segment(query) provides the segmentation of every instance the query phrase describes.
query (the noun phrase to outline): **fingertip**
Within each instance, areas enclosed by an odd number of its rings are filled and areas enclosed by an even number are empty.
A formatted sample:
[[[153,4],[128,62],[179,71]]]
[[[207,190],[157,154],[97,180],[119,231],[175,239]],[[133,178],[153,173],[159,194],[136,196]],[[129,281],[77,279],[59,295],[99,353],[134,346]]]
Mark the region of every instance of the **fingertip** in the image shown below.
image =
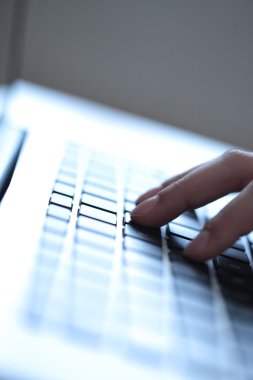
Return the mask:
[[[156,206],[159,200],[159,195],[157,194],[151,197],[150,197],[137,205],[131,213],[132,218],[140,217],[145,216],[151,212]]]
[[[192,260],[197,261],[204,261],[212,257],[212,253],[210,253],[210,247],[211,235],[209,230],[208,230],[203,229],[200,233],[195,239],[191,241],[184,251],[184,256]]]

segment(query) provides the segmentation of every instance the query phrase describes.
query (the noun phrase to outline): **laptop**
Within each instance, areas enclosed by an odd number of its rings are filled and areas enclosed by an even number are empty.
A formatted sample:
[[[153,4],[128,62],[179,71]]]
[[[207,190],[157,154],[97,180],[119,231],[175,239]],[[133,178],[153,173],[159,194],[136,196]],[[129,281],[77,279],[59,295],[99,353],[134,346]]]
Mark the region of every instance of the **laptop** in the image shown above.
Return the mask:
[[[1,294],[0,333],[0,374],[3,379],[165,379],[250,379],[253,375],[251,355],[253,351],[251,240],[245,236],[218,258],[205,263],[192,263],[183,257],[182,250],[196,235],[204,222],[219,206],[213,205],[196,210],[190,210],[160,229],[149,229],[132,224],[129,216],[138,195],[172,175],[189,167],[218,155],[228,148],[225,144],[149,120],[26,82],[18,81],[11,86],[5,113],[5,130],[20,135],[14,144],[15,158],[9,168],[9,177],[0,205],[0,290]],[[2,138],[1,146],[3,150],[7,140]]]
[[[196,235],[204,223],[227,202],[228,197],[197,210],[190,210],[160,229],[147,229],[131,223],[130,213],[139,195],[165,179],[192,166],[217,156],[230,147],[226,144],[169,126],[24,81],[16,81],[10,86],[0,86],[1,103],[0,150],[0,306],[0,379],[78,380],[117,379],[253,379],[253,326],[251,250],[253,241],[250,235],[239,240],[218,258],[204,263],[194,263],[185,259],[182,254],[184,248]]]

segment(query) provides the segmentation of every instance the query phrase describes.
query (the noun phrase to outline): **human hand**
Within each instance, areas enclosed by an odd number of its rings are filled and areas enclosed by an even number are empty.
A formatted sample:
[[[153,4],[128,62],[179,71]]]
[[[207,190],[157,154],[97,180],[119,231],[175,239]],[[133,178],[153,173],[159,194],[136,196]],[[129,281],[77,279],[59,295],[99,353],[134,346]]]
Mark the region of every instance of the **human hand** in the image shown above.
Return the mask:
[[[185,248],[184,255],[192,259],[202,261],[216,256],[221,253],[234,243],[239,237],[248,233],[253,229],[253,153],[232,149],[215,159],[191,169],[166,181],[160,186],[150,190],[145,193],[136,201],[137,207],[132,211],[131,216],[132,221],[139,224],[150,227],[158,227],[170,222],[186,210],[194,209],[202,206],[232,192],[241,192],[229,203],[212,219],[206,223],[200,234]]]

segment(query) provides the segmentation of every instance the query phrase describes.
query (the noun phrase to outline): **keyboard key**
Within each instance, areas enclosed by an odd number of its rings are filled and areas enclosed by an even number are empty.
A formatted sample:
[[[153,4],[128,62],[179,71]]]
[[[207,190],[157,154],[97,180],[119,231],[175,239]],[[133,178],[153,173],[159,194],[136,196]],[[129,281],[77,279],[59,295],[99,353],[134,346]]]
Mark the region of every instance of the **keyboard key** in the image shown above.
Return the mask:
[[[225,302],[230,304],[232,303],[238,308],[242,307],[247,306],[253,307],[253,296],[252,291],[248,291],[242,288],[230,287],[226,286],[222,286],[222,294],[225,301]]]
[[[253,293],[253,279],[248,277],[241,276],[240,273],[238,274],[216,267],[216,272],[219,283],[223,286],[229,287],[229,288],[233,289],[237,289],[241,290],[245,292],[249,292]]]
[[[146,345],[156,346],[159,349],[163,348],[159,345],[163,342],[158,338],[166,338],[164,335],[165,331],[164,326],[164,315],[162,311],[160,313],[154,313],[150,312],[148,313],[140,309],[139,307],[135,308],[131,306],[131,327],[134,331],[138,333],[132,338],[139,340],[140,343],[143,343],[142,337],[147,339],[145,341]]]
[[[66,170],[60,170],[57,176],[57,181],[64,183],[73,187],[75,186],[76,182],[76,177],[74,175],[75,173],[65,171]],[[73,175],[74,176],[69,175],[69,173],[72,173]]]
[[[157,294],[162,293],[163,291],[163,281],[154,277],[147,276],[139,274],[135,272],[128,268],[125,268],[123,272],[122,270],[123,281],[126,285],[136,287],[141,289],[147,292],[151,292]]]
[[[158,246],[145,241],[126,236],[124,240],[124,244],[125,248],[130,250],[137,251],[141,252],[141,253],[161,259],[162,257],[162,251],[161,247]]]
[[[76,171],[72,171],[64,169],[60,169],[59,172],[59,174],[64,176],[65,177],[72,178],[74,181],[77,177],[77,175]]]
[[[80,207],[79,214],[85,216],[105,222],[111,224],[116,225],[117,219],[116,214],[98,209],[93,207],[82,204]]]
[[[161,294],[148,293],[139,289],[134,288],[134,289],[122,285],[120,289],[118,296],[117,303],[120,304],[120,308],[123,305],[127,306],[130,302],[132,307],[138,308],[142,310],[148,310],[152,312],[160,314],[162,309],[164,306],[164,301],[167,303]]]
[[[135,207],[136,206],[135,203],[127,201],[125,201],[124,206],[124,211],[126,212],[130,212],[128,213],[132,212],[132,211]]]
[[[230,248],[223,252],[221,256],[225,256],[230,258],[244,262],[244,263],[249,265],[249,261],[248,257],[246,253],[242,251],[232,247],[230,247]]]
[[[126,201],[129,202],[135,203],[137,199],[141,194],[141,192],[134,191],[130,191],[130,190],[126,192],[125,197]]]
[[[101,234],[111,236],[109,237],[114,237],[116,233],[116,229],[115,226],[110,224],[106,223],[87,217],[81,216],[81,214],[78,218],[78,221],[77,226],[81,228],[87,229]]]
[[[207,266],[203,264],[194,263],[185,260],[185,262],[172,261],[171,267],[174,274],[178,276],[188,276],[192,278],[194,278],[200,281],[209,281],[209,273],[208,268]]]
[[[144,178],[140,178],[137,180],[133,178],[127,178],[126,181],[127,186],[126,191],[127,192],[133,193],[140,194],[144,193],[146,189],[150,189],[156,186],[158,186],[157,181],[146,181],[142,179]]]
[[[72,273],[75,280],[76,281],[81,281],[85,283],[89,283],[104,288],[109,286],[111,279],[111,275],[110,271],[101,270],[101,268],[96,268],[93,266],[85,265],[85,263],[77,262],[76,260],[75,264],[74,269]]]
[[[171,234],[175,235],[192,240],[193,239],[199,234],[199,231],[194,230],[183,226],[181,226],[172,222],[169,225],[169,226],[167,231],[169,236]]]
[[[152,173],[141,175],[139,173],[137,174],[131,174],[127,175],[126,180],[126,190],[135,191],[133,192],[143,193],[146,189],[150,189],[154,187],[159,186],[160,184],[159,180],[155,177],[152,176]]]
[[[74,250],[72,254],[73,259],[85,263],[90,266],[107,270],[111,270],[113,264],[112,255],[105,255],[105,251],[101,251],[101,249],[99,249],[92,247],[88,247],[84,246],[81,244],[76,244]]]
[[[199,222],[194,212],[189,211],[182,214],[178,217],[172,221],[172,223],[177,224],[190,228],[198,230],[200,230],[200,227]]]
[[[98,286],[94,283],[88,282],[78,281],[74,279],[72,283],[74,291],[73,295],[76,305],[81,308],[82,307],[87,309],[88,307],[90,308],[99,307],[105,308],[108,300],[108,287]]]
[[[101,179],[91,175],[89,175],[87,180],[85,181],[84,186],[89,185],[90,185],[93,187],[99,188],[102,190],[108,191],[110,193],[116,193],[116,189],[115,184],[106,184],[102,181],[99,180]]]
[[[51,274],[52,278],[53,278],[59,266],[59,258],[60,256],[58,252],[54,252],[56,253],[49,255],[51,256],[40,255],[38,258],[36,263],[39,268],[42,269],[46,270],[49,274],[51,271]],[[50,285],[47,286],[49,287],[48,292],[50,292]]]
[[[160,177],[161,173],[160,171],[153,167],[152,169],[150,166],[146,166],[141,163],[135,162],[137,161],[133,161],[129,163],[129,177],[134,178],[138,178],[142,177],[147,179],[148,178],[153,177],[151,178],[156,179]]]
[[[37,262],[38,266],[41,266],[46,267],[50,269],[55,270],[57,265],[59,261],[59,254],[52,249],[50,247],[49,251],[47,248],[43,247],[42,247],[39,252],[37,258]]]
[[[71,209],[72,207],[72,197],[71,197],[64,195],[53,192],[51,197],[50,199],[50,203],[56,204],[61,206],[64,207]]]
[[[71,318],[69,322],[69,333],[76,339],[87,345],[88,344],[95,346],[99,345],[102,337],[102,333],[104,325],[105,315],[104,317],[104,312],[101,307],[94,308],[85,307],[78,304],[74,303],[71,310]]]
[[[117,211],[117,204],[114,202],[95,196],[89,194],[83,193],[82,196],[82,203],[86,205],[90,205],[94,207],[98,208],[102,210],[111,212],[116,213]]]
[[[132,251],[126,250],[128,251],[124,251],[124,254],[122,259],[125,267],[132,268],[144,274],[146,273],[160,278],[162,275],[163,271],[162,262],[152,258],[151,256],[145,256],[137,254]]]
[[[214,347],[217,342],[217,332],[215,329],[215,320],[209,321],[211,323],[205,323],[204,319],[198,319],[190,317],[189,318],[189,314],[184,314],[184,318],[185,324],[187,331],[187,335],[189,339],[194,341],[198,340],[208,345],[210,345]]]
[[[99,179],[99,181],[101,181],[105,184],[116,186],[116,177],[115,173],[110,170],[110,169],[106,167],[106,171],[101,168],[94,166],[92,167],[90,167],[87,174],[87,179],[89,179],[89,180],[94,177],[100,178]]]
[[[84,192],[87,194],[94,195],[101,198],[115,202],[117,201],[117,194],[115,191],[104,188],[100,186],[95,185],[91,182],[86,182],[84,185]]]
[[[90,183],[92,183],[102,188],[107,189],[112,191],[116,191],[116,181],[113,181],[107,178],[104,178],[93,173],[88,173],[85,180]]]
[[[69,221],[70,217],[70,210],[57,205],[51,204],[50,204],[47,211],[47,214],[53,217],[61,219],[67,221]]]
[[[54,217],[47,216],[45,221],[44,228],[46,230],[63,236],[65,235],[67,230],[68,224],[66,221],[54,218]]]
[[[114,164],[113,163],[98,161],[91,161],[89,166],[89,170],[91,173],[95,173],[101,176],[111,178],[115,178],[116,176],[116,168]]]
[[[168,247],[169,249],[173,249],[180,250],[180,251],[184,250],[191,241],[191,240],[181,237],[174,235],[171,234],[168,238],[167,241]]]
[[[253,329],[251,324],[251,328],[245,328],[244,326],[240,325],[241,326],[235,325],[234,328],[235,333],[240,344],[244,347],[248,347],[248,349],[252,349],[253,333]]]
[[[251,267],[243,262],[236,260],[235,260],[220,256],[215,259],[215,265],[220,268],[226,271],[227,271],[243,276],[249,277],[253,277],[253,273]]]
[[[60,252],[62,248],[63,244],[63,239],[62,237],[50,232],[44,232],[41,241],[41,246],[46,248],[51,249],[56,252]]]
[[[101,250],[102,253],[104,251],[113,252],[114,248],[114,239],[111,238],[100,234],[94,233],[91,232],[87,230],[87,231],[81,229],[77,229],[76,234],[76,241],[81,245],[88,247],[90,246]]]
[[[242,241],[242,239],[238,239],[232,246],[234,248],[240,250],[245,251],[244,245]]]
[[[194,303],[197,302],[203,304],[203,305],[212,303],[212,292],[211,285],[205,282],[200,282],[196,280],[193,277],[190,281],[189,278],[177,277],[174,278],[175,283],[175,287],[179,297],[186,298],[187,298]]]
[[[157,347],[154,347],[154,344],[151,339],[148,346],[140,342],[130,342],[127,346],[126,354],[129,359],[143,363],[143,365],[151,366],[155,368],[159,369],[162,364],[163,358],[163,356],[161,350],[157,349]],[[148,340],[147,336],[143,339],[148,342]],[[160,345],[156,344],[156,346]],[[161,348],[161,343],[160,346]]]
[[[253,308],[248,305],[242,306],[239,308],[235,305],[232,303],[227,303],[226,305],[229,313],[230,318],[232,319],[232,323],[234,323],[238,325],[242,325],[246,327],[252,327],[253,313]]]
[[[66,169],[67,170],[71,170],[75,171],[77,169],[78,163],[78,159],[77,155],[73,154],[69,154],[65,156],[61,164],[61,167]]]
[[[54,191],[58,193],[72,197],[74,196],[74,192],[75,188],[72,186],[68,184],[58,181],[57,180],[54,186]]]
[[[160,246],[161,244],[161,234],[160,229],[154,229],[140,226],[132,224],[126,224],[124,230],[125,235],[132,237],[149,242]]]
[[[214,312],[212,305],[201,304],[199,303],[194,303],[193,300],[184,299],[183,302],[180,302],[180,310],[183,314],[183,318],[189,321],[195,321],[196,323],[201,322],[201,323],[207,325],[210,329],[210,326],[213,322],[215,317]]]

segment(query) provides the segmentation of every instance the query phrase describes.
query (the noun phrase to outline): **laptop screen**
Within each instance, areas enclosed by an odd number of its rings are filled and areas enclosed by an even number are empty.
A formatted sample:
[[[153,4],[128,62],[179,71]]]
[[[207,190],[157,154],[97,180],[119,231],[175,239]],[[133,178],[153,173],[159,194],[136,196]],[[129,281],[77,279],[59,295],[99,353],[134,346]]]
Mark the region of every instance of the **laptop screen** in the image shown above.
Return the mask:
[[[5,85],[1,85],[0,88],[0,128],[2,127],[2,123],[4,115],[4,111],[7,99],[7,87]]]
[[[5,121],[5,113],[7,106],[8,98],[7,98],[10,87],[6,85],[1,85],[0,88],[0,202],[7,189],[11,179],[25,136],[25,131],[18,129],[11,128]]]

